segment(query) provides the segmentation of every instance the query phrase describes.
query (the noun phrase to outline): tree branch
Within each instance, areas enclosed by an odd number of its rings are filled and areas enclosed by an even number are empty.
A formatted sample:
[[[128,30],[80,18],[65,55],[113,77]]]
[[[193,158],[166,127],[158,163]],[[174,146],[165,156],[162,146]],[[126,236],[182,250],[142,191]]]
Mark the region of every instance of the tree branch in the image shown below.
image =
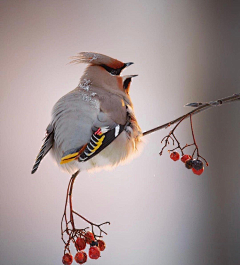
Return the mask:
[[[195,109],[180,117],[176,119],[157,127],[147,131],[143,132],[143,136],[147,135],[156,131],[160,130],[164,128],[167,128],[172,125],[178,122],[187,118],[188,116],[197,114],[198,113],[213,107],[221,106],[224,104],[234,102],[240,100],[240,93],[214,101],[212,101],[205,103],[189,103],[184,106],[194,107]]]

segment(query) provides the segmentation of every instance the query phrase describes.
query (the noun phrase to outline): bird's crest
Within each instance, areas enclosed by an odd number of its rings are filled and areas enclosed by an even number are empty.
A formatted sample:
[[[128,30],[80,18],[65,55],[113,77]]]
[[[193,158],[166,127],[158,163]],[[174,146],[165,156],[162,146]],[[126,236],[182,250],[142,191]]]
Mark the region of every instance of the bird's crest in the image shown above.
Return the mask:
[[[89,52],[82,52],[75,56],[71,57],[71,59],[74,59],[69,63],[76,63],[74,64],[82,63],[86,63],[90,64],[95,65],[107,66],[114,69],[124,68],[125,66],[126,65],[122,62],[110,57],[99,53]]]

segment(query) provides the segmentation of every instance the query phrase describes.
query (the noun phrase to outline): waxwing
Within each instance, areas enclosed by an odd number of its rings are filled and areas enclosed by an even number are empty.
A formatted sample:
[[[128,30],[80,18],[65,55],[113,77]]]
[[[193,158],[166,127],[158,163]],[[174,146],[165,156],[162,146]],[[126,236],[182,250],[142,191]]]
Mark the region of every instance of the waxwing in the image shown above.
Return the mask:
[[[132,63],[124,63],[110,57],[101,54],[89,52],[83,52],[72,58],[72,63],[87,63],[88,65],[76,88],[58,100],[54,106],[52,112],[52,119],[46,130],[46,134],[43,144],[37,157],[31,173],[33,174],[37,169],[43,157],[50,151],[58,165],[64,170],[72,174],[79,170],[85,170],[107,168],[115,166],[135,155],[139,149],[142,133],[134,114],[133,107],[129,94],[129,89],[132,78],[137,75],[119,76],[121,71]]]

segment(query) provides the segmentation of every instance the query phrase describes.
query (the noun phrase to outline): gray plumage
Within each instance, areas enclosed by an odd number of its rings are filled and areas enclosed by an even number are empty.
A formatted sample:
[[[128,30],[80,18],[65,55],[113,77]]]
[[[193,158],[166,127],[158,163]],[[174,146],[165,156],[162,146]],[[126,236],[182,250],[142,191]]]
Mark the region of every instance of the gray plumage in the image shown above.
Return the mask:
[[[42,146],[33,168],[32,173],[36,171],[42,159],[50,149],[53,156],[58,165],[64,170],[72,174],[78,170],[86,170],[110,167],[115,166],[121,162],[125,161],[138,151],[142,133],[134,115],[132,103],[128,93],[129,89],[124,88],[123,83],[126,78],[130,78],[134,76],[122,77],[111,74],[107,69],[125,68],[125,64],[107,56],[95,53],[81,53],[79,57],[75,57],[75,62],[86,62],[90,64],[87,68],[80,80],[79,84],[75,89],[59,99],[53,108],[52,115],[52,120],[47,129],[48,133]],[[63,156],[76,152],[89,143],[92,135],[99,128],[107,127],[111,129],[118,125],[126,125],[130,119],[130,122],[122,133],[105,148],[94,157],[85,162],[80,162],[76,160],[60,165],[60,162]],[[101,66],[105,63],[107,67]]]

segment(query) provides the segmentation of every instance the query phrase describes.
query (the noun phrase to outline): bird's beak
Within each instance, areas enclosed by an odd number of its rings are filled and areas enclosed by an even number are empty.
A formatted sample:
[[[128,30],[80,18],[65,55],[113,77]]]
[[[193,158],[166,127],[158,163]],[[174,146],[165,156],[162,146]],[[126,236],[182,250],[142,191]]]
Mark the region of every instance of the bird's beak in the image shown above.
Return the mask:
[[[125,67],[127,67],[135,63],[131,62],[127,62],[129,63],[125,63]]]
[[[132,79],[133,77],[137,77],[139,75],[124,75],[126,76],[122,76],[123,80]]]

